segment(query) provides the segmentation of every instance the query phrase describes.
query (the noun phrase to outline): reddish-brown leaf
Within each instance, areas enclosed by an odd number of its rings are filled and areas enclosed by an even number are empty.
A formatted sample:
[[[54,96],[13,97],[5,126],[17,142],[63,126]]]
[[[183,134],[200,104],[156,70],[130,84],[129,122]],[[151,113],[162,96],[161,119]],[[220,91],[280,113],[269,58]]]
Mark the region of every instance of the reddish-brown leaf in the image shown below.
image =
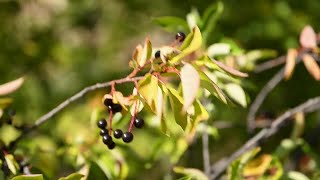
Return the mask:
[[[224,64],[224,63],[217,61],[213,59],[211,60],[219,67],[225,71],[233,75],[241,77],[248,77],[248,74],[247,73],[241,72],[231,67]]]
[[[15,91],[22,85],[24,81],[24,77],[22,77],[20,78],[7,83],[0,85],[0,96],[2,95],[6,95],[11,93]]]
[[[300,43],[302,47],[307,48],[315,48],[317,46],[316,39],[316,34],[312,27],[308,25],[309,26],[305,26],[302,31],[300,35]]]
[[[286,60],[285,68],[284,73],[284,77],[286,80],[290,79],[290,78],[292,75],[296,64],[296,60],[298,53],[296,49],[289,49],[287,53]]]
[[[320,69],[317,63],[314,58],[310,55],[308,54],[304,54],[306,55],[303,55],[302,59],[305,66],[309,73],[313,76],[316,81],[320,80]]]

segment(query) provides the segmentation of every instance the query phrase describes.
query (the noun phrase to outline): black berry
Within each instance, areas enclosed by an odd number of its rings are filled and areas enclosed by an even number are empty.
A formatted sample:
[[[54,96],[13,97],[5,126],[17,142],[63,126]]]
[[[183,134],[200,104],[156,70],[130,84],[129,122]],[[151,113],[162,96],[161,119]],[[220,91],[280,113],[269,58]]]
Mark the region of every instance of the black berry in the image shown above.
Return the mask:
[[[112,111],[114,113],[121,112],[122,108],[123,107],[119,104],[113,104],[113,105],[108,107],[110,111]]]
[[[158,50],[157,52],[156,50],[155,57],[156,58],[160,58],[160,53],[162,53]]]
[[[109,106],[112,106],[113,104],[113,100],[108,98],[107,97],[104,101],[104,105],[109,108]]]
[[[115,142],[112,141],[111,143],[106,146],[110,149],[114,149],[116,145]]]
[[[118,139],[122,137],[123,133],[122,130],[118,129],[117,128],[114,132],[114,137]]]
[[[107,145],[108,145],[112,144],[113,140],[112,142],[112,137],[110,135],[106,134],[107,135],[102,136],[103,143]]]
[[[135,118],[134,121],[134,126],[137,128],[142,128],[144,125],[144,120],[141,118]]]
[[[133,134],[130,132],[125,132],[124,134],[123,132],[122,139],[125,143],[128,143],[132,141],[133,139]]]
[[[105,119],[101,119],[97,122],[97,126],[101,129],[105,129],[107,125],[107,121]]]
[[[101,128],[100,133],[101,136],[108,135],[108,130],[106,129],[102,129]]]
[[[186,36],[183,32],[178,32],[176,35],[176,40],[180,41],[178,42],[183,42]]]

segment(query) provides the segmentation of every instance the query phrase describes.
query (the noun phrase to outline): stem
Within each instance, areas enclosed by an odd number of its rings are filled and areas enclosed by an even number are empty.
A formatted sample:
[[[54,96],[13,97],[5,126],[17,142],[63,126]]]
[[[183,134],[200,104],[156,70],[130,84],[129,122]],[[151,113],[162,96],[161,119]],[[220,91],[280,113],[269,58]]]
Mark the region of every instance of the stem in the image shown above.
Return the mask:
[[[128,130],[128,132],[131,132],[133,127],[134,120],[135,120],[138,109],[140,102],[139,104],[139,100],[137,100],[135,104],[134,115],[132,116]],[[138,92],[138,85],[137,81],[134,81],[135,87],[137,90]]]

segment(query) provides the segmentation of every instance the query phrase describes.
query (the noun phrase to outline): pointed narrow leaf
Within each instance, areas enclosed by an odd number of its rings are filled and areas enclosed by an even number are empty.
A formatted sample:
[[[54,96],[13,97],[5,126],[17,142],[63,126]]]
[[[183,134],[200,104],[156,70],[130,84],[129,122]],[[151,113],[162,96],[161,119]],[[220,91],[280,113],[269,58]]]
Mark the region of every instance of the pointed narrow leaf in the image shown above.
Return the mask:
[[[217,61],[213,59],[211,59],[216,65],[225,71],[233,75],[241,77],[248,77],[248,74],[246,73],[241,72],[233,68],[226,65],[221,62]]]
[[[43,180],[43,175],[41,174],[33,174],[31,175],[22,175],[13,177],[11,180]]]
[[[176,173],[187,175],[191,177],[193,178],[191,179],[202,180],[209,180],[209,179],[201,170],[193,168],[188,168],[177,166],[173,168],[173,171]]]
[[[140,67],[143,67],[147,61],[148,60],[150,59],[152,51],[152,46],[151,42],[149,38],[148,37],[145,41],[144,47],[142,51],[142,54],[140,59],[138,59],[138,63]]]
[[[215,94],[216,94],[217,97],[226,104],[227,104],[227,100],[225,95],[221,89],[204,73],[205,72],[199,71],[198,72],[200,76],[200,81],[201,87],[202,87],[208,90],[210,93]]]
[[[217,21],[221,15],[224,9],[223,3],[221,1],[217,1],[217,2],[209,6],[205,11],[203,17],[203,27],[201,28],[203,31],[203,37],[206,42],[209,36],[212,32],[214,29],[216,25]]]
[[[13,174],[17,174],[17,169],[18,171],[19,166],[14,157],[12,154],[6,154],[5,156],[5,160],[8,166],[8,167]]]
[[[83,176],[84,178],[84,175],[77,173],[73,173],[71,174],[66,177],[59,178],[59,180],[81,180],[82,178]]]
[[[319,81],[320,79],[320,69],[317,63],[314,58],[310,55],[308,54],[304,54],[302,58],[304,64],[309,73],[313,76],[315,80]]]
[[[15,91],[22,85],[24,81],[24,77],[22,77],[20,78],[7,83],[0,85],[0,96],[2,95],[6,95],[11,93]]]
[[[302,31],[300,35],[300,43],[302,47],[307,48],[313,48],[317,47],[316,36],[316,34],[312,27],[309,25],[307,26],[305,26]]]
[[[197,95],[200,85],[200,78],[198,73],[195,68],[191,65],[189,64],[185,64],[181,70],[181,79],[183,94],[184,103],[183,108],[183,112],[186,112],[189,107],[191,106],[195,99]]]
[[[225,90],[227,94],[228,94],[230,98],[239,104],[243,107],[246,107],[247,105],[246,96],[244,91],[241,86],[237,85],[239,84],[231,83],[229,83],[225,85]]]
[[[183,106],[183,100],[182,98],[177,91],[173,88],[167,87],[168,89],[169,98],[170,102],[174,115],[176,123],[182,127],[182,129],[185,129],[187,125],[187,114],[182,112]]]
[[[292,76],[296,63],[296,59],[298,55],[298,53],[296,49],[289,49],[286,57],[286,63],[284,73],[284,77],[286,80],[290,79],[291,75]]]
[[[193,52],[201,48],[202,42],[202,38],[200,30],[197,26],[193,28],[192,35],[193,33],[192,39],[189,45],[183,49],[182,50],[181,48],[182,52],[173,58],[171,59],[170,63],[174,64],[178,62],[184,57]],[[188,36],[190,36],[189,34]]]

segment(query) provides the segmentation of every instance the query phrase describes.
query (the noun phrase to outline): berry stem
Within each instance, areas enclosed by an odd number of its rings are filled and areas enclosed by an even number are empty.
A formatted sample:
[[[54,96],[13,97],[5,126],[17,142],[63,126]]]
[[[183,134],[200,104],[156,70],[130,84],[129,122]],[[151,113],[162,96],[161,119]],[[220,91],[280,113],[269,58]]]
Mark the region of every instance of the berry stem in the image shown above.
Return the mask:
[[[129,127],[128,132],[131,132],[133,127],[134,121],[136,117],[137,112],[139,108],[138,109],[140,102],[139,104],[139,100],[136,100],[134,112],[134,114],[131,119]],[[138,92],[138,82],[136,81],[134,81],[135,87],[137,90]]]
[[[112,125],[113,113],[110,109],[109,112],[109,134],[111,137],[112,133]]]

